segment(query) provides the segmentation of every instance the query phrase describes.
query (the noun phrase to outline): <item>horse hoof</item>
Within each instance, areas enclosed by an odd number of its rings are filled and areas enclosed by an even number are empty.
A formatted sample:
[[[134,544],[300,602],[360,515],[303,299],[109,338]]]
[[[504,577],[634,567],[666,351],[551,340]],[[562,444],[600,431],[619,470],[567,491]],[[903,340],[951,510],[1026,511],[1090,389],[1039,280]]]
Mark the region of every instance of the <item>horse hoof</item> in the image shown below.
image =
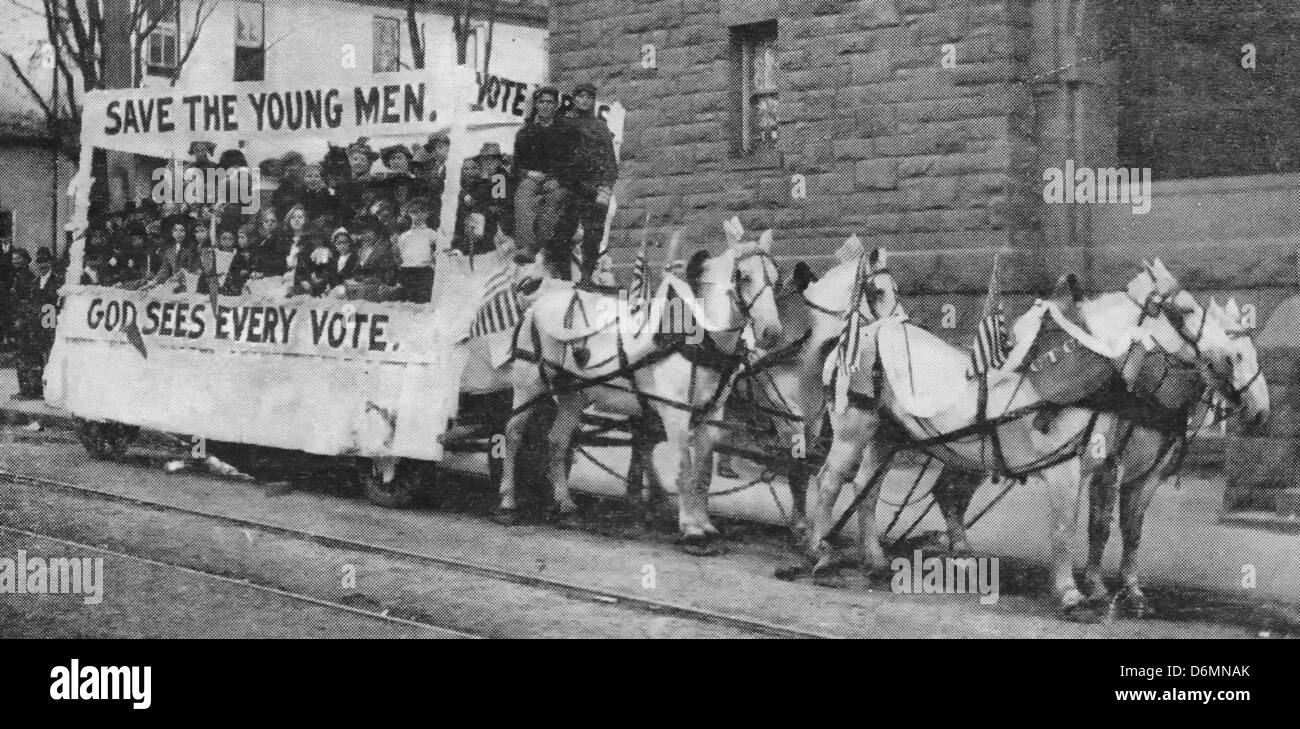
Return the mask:
[[[491,521],[503,526],[517,526],[521,520],[517,509],[511,508],[496,508],[491,512],[490,517]]]
[[[774,578],[785,581],[793,581],[808,573],[808,569],[806,565],[802,564],[795,564],[777,568],[774,572]]]
[[[1102,622],[1102,613],[1095,604],[1088,602],[1081,602],[1072,606],[1062,606],[1060,611],[1061,619],[1070,622],[1085,624],[1097,624]]]
[[[567,511],[558,511],[553,514],[551,518],[552,526],[559,529],[568,530],[574,530],[580,528],[581,524],[576,510],[569,510]]]
[[[1150,616],[1153,612],[1151,607],[1144,594],[1138,589],[1134,587],[1130,587],[1125,589],[1120,601],[1126,612],[1134,617],[1143,618]]]
[[[693,534],[680,537],[677,541],[678,546],[686,553],[695,556],[711,557],[723,554],[726,550],[717,538],[706,534]]]

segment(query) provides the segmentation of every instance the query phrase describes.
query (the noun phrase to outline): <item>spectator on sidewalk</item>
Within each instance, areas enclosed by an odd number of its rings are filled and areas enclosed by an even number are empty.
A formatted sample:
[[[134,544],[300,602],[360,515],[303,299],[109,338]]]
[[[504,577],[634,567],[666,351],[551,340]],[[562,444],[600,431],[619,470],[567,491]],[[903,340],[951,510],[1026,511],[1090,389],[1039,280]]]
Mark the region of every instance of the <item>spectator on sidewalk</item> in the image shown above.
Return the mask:
[[[43,370],[54,340],[54,315],[57,310],[59,289],[62,283],[53,270],[53,257],[48,248],[41,247],[37,252],[35,275],[27,268],[30,259],[25,251],[21,251],[20,265],[14,290],[17,303],[14,325],[18,335],[18,344],[16,368],[19,386],[18,399],[41,399]]]
[[[0,347],[5,346],[8,342],[11,330],[11,321],[13,314],[12,290],[14,285],[17,270],[14,258],[16,252],[8,230],[0,231]]]

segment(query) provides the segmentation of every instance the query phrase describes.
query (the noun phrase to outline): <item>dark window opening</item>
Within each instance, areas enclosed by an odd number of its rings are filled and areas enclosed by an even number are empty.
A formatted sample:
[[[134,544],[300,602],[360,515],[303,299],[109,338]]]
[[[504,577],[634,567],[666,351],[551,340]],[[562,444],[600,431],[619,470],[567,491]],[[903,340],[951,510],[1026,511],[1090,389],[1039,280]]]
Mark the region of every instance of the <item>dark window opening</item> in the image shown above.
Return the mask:
[[[778,126],[778,75],[780,71],[777,59],[777,21],[769,21],[750,25],[736,26],[730,30],[734,63],[734,152],[742,157],[775,158],[777,152]]]

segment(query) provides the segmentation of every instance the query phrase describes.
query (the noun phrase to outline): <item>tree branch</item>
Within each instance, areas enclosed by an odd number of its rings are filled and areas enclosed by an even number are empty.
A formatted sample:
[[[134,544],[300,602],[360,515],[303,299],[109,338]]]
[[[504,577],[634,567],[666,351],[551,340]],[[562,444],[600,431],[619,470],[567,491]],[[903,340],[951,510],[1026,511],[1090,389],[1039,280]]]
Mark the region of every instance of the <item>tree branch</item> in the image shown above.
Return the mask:
[[[3,53],[4,56],[17,77],[22,84],[45,113],[47,120],[52,121],[55,115],[49,104],[44,100],[10,53]]]
[[[219,0],[199,0],[196,6],[192,30],[187,40],[184,53],[178,60],[176,68],[171,79],[171,85],[175,85],[178,81],[185,64],[196,46],[204,26],[219,4]]]

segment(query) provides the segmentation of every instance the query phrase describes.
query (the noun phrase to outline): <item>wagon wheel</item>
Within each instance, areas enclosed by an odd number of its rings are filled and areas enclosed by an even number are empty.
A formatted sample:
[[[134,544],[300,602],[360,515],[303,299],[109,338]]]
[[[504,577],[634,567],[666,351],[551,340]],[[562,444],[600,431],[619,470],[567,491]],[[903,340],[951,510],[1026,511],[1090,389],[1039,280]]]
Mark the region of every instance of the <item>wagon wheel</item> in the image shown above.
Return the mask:
[[[124,457],[129,447],[138,435],[140,427],[111,422],[79,420],[77,430],[78,436],[90,457],[99,460],[119,460]]]
[[[385,481],[381,470],[377,463],[370,459],[359,459],[357,465],[357,473],[361,488],[366,497],[371,503],[389,508],[405,508],[434,481],[435,471],[434,464],[403,458],[399,461],[390,481]]]

